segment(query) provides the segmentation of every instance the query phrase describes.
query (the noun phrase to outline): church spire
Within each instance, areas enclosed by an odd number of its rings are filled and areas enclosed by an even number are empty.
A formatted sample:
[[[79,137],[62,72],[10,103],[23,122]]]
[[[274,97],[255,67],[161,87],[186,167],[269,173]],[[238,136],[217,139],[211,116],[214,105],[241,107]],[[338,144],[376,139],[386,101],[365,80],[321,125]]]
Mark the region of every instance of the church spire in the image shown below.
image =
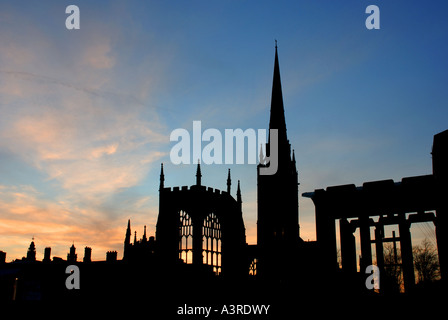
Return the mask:
[[[164,187],[164,182],[165,180],[163,167],[163,163],[161,163],[161,167],[160,180],[160,184],[159,191],[163,189]]]
[[[230,167],[228,170],[227,186],[227,193],[230,194],[231,190],[231,180]]]
[[[124,249],[123,258],[125,261],[128,257],[129,250],[128,252],[128,250],[130,246],[131,234],[131,230],[130,219],[128,219],[128,223],[127,226],[125,239],[124,244]],[[86,255],[85,256],[86,258]]]
[[[295,168],[296,154],[291,152],[291,146],[288,142],[282,91],[277,43],[276,42],[271,102],[269,125],[269,129],[275,129],[278,133],[270,132],[264,151],[265,155],[260,154],[260,164],[257,168],[257,245],[259,259],[257,263],[257,276],[275,279],[280,279],[286,275],[292,259],[283,259],[283,252],[292,252],[297,250],[300,242],[298,216],[298,174]],[[265,175],[261,172],[262,166],[271,166],[272,163],[277,170],[272,174]],[[279,211],[279,203],[282,207]]]
[[[196,185],[199,186],[201,185],[201,178],[202,176],[200,166],[200,160],[198,160],[197,170],[196,175]]]
[[[269,129],[278,129],[278,137],[279,141],[287,141],[286,132],[286,125],[283,102],[281,82],[279,65],[278,56],[277,44],[277,40],[275,40],[275,60],[273,78],[272,90],[271,103],[270,118]]]
[[[130,219],[128,219],[127,229],[126,231],[125,242],[125,246],[130,244],[131,232]]]
[[[242,200],[241,193],[240,184],[240,180],[238,180],[237,193],[237,201],[241,206]]]

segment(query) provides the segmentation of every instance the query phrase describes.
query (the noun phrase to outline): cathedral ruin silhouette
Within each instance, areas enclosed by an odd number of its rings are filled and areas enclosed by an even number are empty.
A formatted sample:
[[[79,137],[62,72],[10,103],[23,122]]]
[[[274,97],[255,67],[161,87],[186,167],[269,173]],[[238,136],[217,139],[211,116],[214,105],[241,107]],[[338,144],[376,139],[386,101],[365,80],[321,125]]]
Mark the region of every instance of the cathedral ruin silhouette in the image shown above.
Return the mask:
[[[43,262],[36,261],[35,242],[31,242],[26,258],[6,264],[6,253],[0,250],[0,300],[36,298],[40,299],[91,298],[99,293],[120,296],[141,285],[155,287],[153,295],[159,294],[166,283],[182,283],[193,287],[204,286],[211,281],[216,285],[250,286],[254,292],[263,287],[275,288],[279,285],[289,285],[319,291],[324,283],[339,284],[339,292],[345,291],[354,294],[374,294],[365,288],[365,268],[372,264],[372,245],[375,246],[378,268],[384,271],[383,243],[391,240],[384,233],[384,225],[395,224],[399,226],[399,240],[402,252],[405,292],[413,292],[415,285],[411,242],[410,224],[430,220],[435,226],[442,282],[447,279],[448,159],[448,130],[435,135],[432,154],[433,175],[406,177],[397,183],[392,180],[367,182],[360,186],[351,185],[333,186],[302,194],[314,202],[316,211],[316,241],[303,241],[300,236],[299,213],[299,179],[294,151],[288,139],[282,91],[277,43],[276,43],[269,124],[269,129],[278,129],[278,171],[273,175],[260,175],[260,169],[270,166],[262,160],[270,156],[270,136],[257,168],[257,245],[247,245],[242,208],[243,197],[238,179],[236,191],[232,190],[231,169],[227,173],[227,190],[221,190],[203,185],[201,165],[196,166],[196,183],[190,186],[166,186],[164,168],[161,164],[159,187],[159,212],[154,236],[147,236],[145,225],[142,238],[137,239],[137,231],[132,232],[130,219],[125,232],[123,257],[119,261],[116,250],[107,252],[106,261],[91,261],[91,248],[86,247],[83,262],[79,261],[73,243],[66,261],[56,257],[51,260],[51,248],[46,248]],[[79,292],[69,292],[62,286],[66,276],[63,270],[67,264],[79,264],[83,279]],[[358,269],[354,231],[360,229],[361,251],[362,258]],[[340,225],[340,241],[342,265],[338,264],[336,248],[336,222]],[[387,294],[387,287],[384,282],[377,294]],[[107,276],[114,277],[113,285],[108,285]],[[271,295],[278,294],[277,288]],[[375,236],[371,240],[371,230]]]
[[[224,276],[241,277],[247,276],[249,269],[259,277],[278,278],[285,274],[302,241],[299,236],[298,207],[298,175],[294,153],[287,137],[277,48],[276,44],[269,129],[278,129],[278,172],[273,175],[260,175],[260,168],[267,167],[268,163],[260,163],[257,167],[258,213],[257,232],[258,245],[247,245],[242,210],[242,198],[239,180],[236,193],[236,200],[231,194],[231,173],[229,168],[227,182],[227,190],[223,191],[202,185],[201,180],[201,165],[197,163],[196,180],[195,185],[169,188],[164,185],[165,175],[162,164],[160,177],[159,200],[159,214],[156,229],[156,236],[151,243],[146,240],[146,232],[140,241],[130,242],[131,230],[129,221],[124,247],[124,260],[132,260],[147,259],[147,252],[153,252],[161,260],[171,264],[184,263],[200,267],[209,266],[210,272]],[[265,151],[266,155],[262,154],[260,158],[270,157],[270,144],[268,141]]]

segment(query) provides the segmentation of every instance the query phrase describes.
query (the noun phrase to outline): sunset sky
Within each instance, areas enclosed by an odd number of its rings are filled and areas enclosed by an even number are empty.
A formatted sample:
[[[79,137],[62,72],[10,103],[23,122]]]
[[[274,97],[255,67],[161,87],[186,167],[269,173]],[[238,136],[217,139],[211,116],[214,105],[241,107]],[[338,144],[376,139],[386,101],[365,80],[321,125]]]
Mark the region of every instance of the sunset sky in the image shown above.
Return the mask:
[[[154,235],[157,217],[160,164],[164,163],[166,187],[195,184],[196,165],[175,165],[170,162],[170,133],[177,128],[192,130],[193,120],[200,120],[204,129],[268,128],[274,54],[274,39],[277,39],[288,135],[297,160],[301,193],[333,185],[388,179],[400,180],[404,177],[431,173],[431,150],[433,135],[448,128],[448,3],[444,1],[361,1],[265,1],[245,0],[207,1],[42,1],[0,0],[0,250],[7,252],[7,262],[24,256],[33,236],[37,249],[37,259],[42,260],[45,247],[52,246],[52,255],[65,258],[73,242],[77,248],[78,257],[82,259],[84,246],[91,246],[94,260],[105,260],[106,250],[117,250],[121,259],[128,218],[140,237],[146,223],[149,235]],[[227,169],[231,169],[234,193],[240,179],[248,244],[256,244],[256,165],[202,165],[203,185],[226,190]],[[299,196],[301,235],[304,240],[315,240],[314,207],[311,200]],[[380,7],[380,30],[367,30],[365,9],[370,3]],[[81,12],[79,30],[67,30],[65,7],[76,4]],[[428,235],[428,226],[412,228],[416,241]]]

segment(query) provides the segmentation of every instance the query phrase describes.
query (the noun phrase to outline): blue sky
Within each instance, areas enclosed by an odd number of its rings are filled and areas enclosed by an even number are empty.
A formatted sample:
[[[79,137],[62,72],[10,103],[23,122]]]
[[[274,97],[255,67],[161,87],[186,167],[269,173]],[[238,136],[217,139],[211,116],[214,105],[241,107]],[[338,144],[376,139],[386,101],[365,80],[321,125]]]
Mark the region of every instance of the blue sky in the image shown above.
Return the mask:
[[[23,256],[33,235],[37,246],[37,258],[42,259],[44,246],[53,247],[52,254],[64,257],[73,241],[81,252],[84,246],[92,246],[94,259],[104,259],[106,250],[118,250],[121,257],[127,219],[131,219],[133,229],[141,236],[145,223],[154,235],[157,216],[160,163],[165,163],[166,186],[190,185],[195,182],[195,165],[171,165],[169,134],[176,128],[192,129],[192,121],[201,120],[203,129],[267,128],[274,61],[274,39],[277,39],[288,135],[296,156],[299,173],[300,193],[333,185],[387,179],[399,180],[403,177],[431,173],[431,148],[433,135],[447,129],[448,37],[447,3],[443,1],[228,1],[2,1],[0,5],[0,204],[0,249],[8,253],[7,260]],[[231,168],[235,191],[237,180],[241,180],[243,207],[248,243],[256,243],[256,169],[254,165],[211,165],[202,167],[203,183],[214,188],[226,189],[227,168]],[[302,238],[315,239],[314,210],[311,200],[299,197]],[[71,4],[77,5],[81,11],[80,30],[67,30],[65,8]],[[380,7],[380,30],[367,30],[365,9],[370,3]]]

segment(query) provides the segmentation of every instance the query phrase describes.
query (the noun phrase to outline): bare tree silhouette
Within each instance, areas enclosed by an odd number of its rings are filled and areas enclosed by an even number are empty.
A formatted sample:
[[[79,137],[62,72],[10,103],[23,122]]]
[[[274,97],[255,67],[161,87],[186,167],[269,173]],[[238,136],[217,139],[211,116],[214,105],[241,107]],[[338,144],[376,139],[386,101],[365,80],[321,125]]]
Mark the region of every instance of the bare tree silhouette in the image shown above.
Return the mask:
[[[413,247],[414,264],[417,274],[418,283],[426,283],[431,282],[435,280],[439,277],[439,264],[437,250],[429,240],[426,237],[421,243],[421,244]]]

